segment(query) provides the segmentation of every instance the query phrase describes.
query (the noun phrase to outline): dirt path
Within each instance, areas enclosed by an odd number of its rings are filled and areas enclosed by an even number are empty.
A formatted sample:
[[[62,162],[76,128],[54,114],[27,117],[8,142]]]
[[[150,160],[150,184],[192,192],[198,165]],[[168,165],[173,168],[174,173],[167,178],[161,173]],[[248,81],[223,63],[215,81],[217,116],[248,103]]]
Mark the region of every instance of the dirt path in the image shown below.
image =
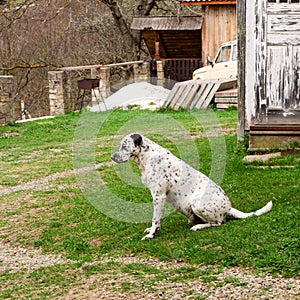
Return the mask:
[[[263,276],[253,275],[250,270],[239,268],[225,268],[222,273],[216,275],[210,280],[199,278],[199,280],[178,281],[167,278],[157,281],[152,274],[142,278],[137,278],[131,275],[122,273],[116,274],[94,275],[83,282],[70,288],[69,293],[58,299],[63,300],[72,300],[87,299],[91,300],[106,299],[117,299],[128,300],[135,299],[137,300],[178,299],[233,300],[259,300],[263,299],[292,300],[300,300],[300,280],[292,279],[285,279],[281,277],[275,278],[268,276]],[[180,264],[164,264],[150,260],[151,261],[142,263],[159,268],[172,269],[183,266]],[[131,258],[122,258],[126,263],[130,262]],[[151,285],[146,283],[152,281]]]
[[[65,300],[79,300],[86,299],[90,300],[107,299],[135,299],[139,300],[146,299],[150,300],[163,299],[187,299],[228,300],[263,299],[296,300],[300,299],[300,279],[274,278],[270,276],[261,276],[252,274],[250,269],[234,268],[225,268],[222,273],[213,275],[209,281],[203,277],[198,280],[182,281],[167,278],[157,281],[154,274],[150,274],[145,277],[139,277],[128,274],[122,272],[121,268],[88,277],[83,276],[80,280],[75,282],[69,287],[65,295],[56,299]],[[75,262],[56,255],[44,255],[38,250],[30,250],[18,247],[12,247],[6,244],[0,243],[0,272],[9,269],[13,272],[17,272],[23,269],[30,271],[38,268],[51,266],[59,264],[74,264]],[[101,262],[86,263],[76,272],[80,272],[90,266],[94,266],[107,264],[111,262],[117,262],[123,265],[136,264],[141,264],[153,267],[159,270],[167,270],[171,271],[175,269],[181,268],[185,265],[181,263],[164,263],[152,258],[146,259],[139,259],[135,257],[121,257],[113,260],[104,258]]]
[[[96,169],[103,166],[107,166],[113,164],[109,162],[107,163],[101,163],[94,166],[81,168],[80,169],[64,171],[65,172],[55,173],[48,176],[37,179],[24,183],[4,189],[0,190],[0,196],[6,195],[15,192],[25,190],[37,189],[35,188],[41,189],[41,187],[46,185],[51,181],[62,178],[71,176],[82,173],[85,173],[93,169]]]

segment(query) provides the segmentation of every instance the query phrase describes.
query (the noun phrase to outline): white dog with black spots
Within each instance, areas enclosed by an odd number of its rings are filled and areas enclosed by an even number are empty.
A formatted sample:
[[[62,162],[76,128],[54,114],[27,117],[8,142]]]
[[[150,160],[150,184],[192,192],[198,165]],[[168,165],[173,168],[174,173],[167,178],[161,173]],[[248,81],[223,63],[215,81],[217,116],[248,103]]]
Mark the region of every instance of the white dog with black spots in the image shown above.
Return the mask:
[[[146,229],[144,239],[152,239],[160,228],[164,207],[166,201],[175,207],[175,209],[188,218],[190,224],[193,224],[190,230],[194,231],[213,226],[219,226],[226,221],[226,217],[232,217],[238,219],[246,218],[252,216],[258,216],[271,210],[272,206],[272,201],[268,202],[264,207],[254,212],[245,213],[233,208],[229,199],[223,190],[215,183],[205,175],[175,156],[169,151],[139,133],[132,133],[125,136],[121,141],[119,151],[113,154],[112,160],[117,163],[123,163],[130,160],[137,163],[142,175],[141,179],[143,184],[150,189],[153,200],[154,209],[151,227]]]

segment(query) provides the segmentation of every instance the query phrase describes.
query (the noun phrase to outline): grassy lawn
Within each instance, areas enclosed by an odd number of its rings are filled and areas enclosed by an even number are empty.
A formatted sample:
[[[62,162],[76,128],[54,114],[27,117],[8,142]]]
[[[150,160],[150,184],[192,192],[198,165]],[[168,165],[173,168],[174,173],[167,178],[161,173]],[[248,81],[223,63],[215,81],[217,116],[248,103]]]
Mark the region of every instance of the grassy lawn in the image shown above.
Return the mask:
[[[90,114],[86,117],[82,114],[69,114],[52,119],[0,126],[0,186],[2,190],[61,172],[69,171],[76,167],[84,167],[94,163],[99,164],[97,170],[92,172],[90,178],[86,173],[57,178],[32,189],[20,190],[0,196],[0,241],[29,249],[40,249],[46,254],[58,254],[77,262],[71,264],[40,268],[29,272],[25,270],[15,273],[6,270],[1,273],[2,291],[0,298],[33,299],[53,298],[64,294],[67,286],[93,275],[118,272],[137,277],[147,273],[153,274],[152,279],[145,279],[145,284],[168,277],[175,281],[202,278],[213,281],[215,273],[226,267],[236,266],[250,268],[255,272],[266,272],[275,276],[294,277],[299,274],[299,225],[300,203],[299,199],[300,155],[277,157],[265,163],[244,163],[245,147],[237,143],[236,135],[237,110],[215,111],[210,119],[205,112],[191,113],[184,111],[175,112],[125,111],[117,110],[106,115]],[[268,214],[243,220],[231,220],[219,227],[206,229],[198,232],[190,232],[186,218],[173,211],[164,218],[161,230],[153,240],[141,241],[145,228],[151,226],[147,217],[144,222],[122,222],[122,216],[125,212],[115,207],[116,216],[103,214],[101,205],[107,189],[113,196],[130,204],[151,204],[150,192],[140,185],[137,167],[130,163],[120,166],[110,165],[110,156],[124,133],[139,130],[217,181],[229,196],[234,207],[246,212],[256,210],[272,199],[274,208]],[[123,265],[119,263],[93,265],[92,262],[99,261],[108,256],[113,258],[124,257],[154,258],[163,262],[177,261],[186,264],[181,270],[166,271],[155,269],[138,264]],[[94,175],[102,178],[94,194],[82,188],[82,184],[94,179]],[[207,274],[194,265],[208,266]],[[130,289],[132,284],[123,282],[124,290]],[[99,197],[99,202],[92,202],[89,197]],[[85,269],[81,266],[90,263]]]

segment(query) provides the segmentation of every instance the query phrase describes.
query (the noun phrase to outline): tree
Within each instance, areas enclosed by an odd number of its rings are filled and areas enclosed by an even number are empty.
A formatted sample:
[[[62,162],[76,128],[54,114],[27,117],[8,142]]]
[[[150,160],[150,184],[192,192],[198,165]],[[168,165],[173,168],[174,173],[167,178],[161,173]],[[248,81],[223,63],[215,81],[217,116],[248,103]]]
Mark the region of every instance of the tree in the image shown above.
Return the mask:
[[[116,25],[124,37],[128,44],[134,51],[137,60],[140,58],[141,46],[141,36],[139,32],[132,32],[128,24],[127,23],[117,0],[101,0],[101,2],[105,4],[110,10],[115,21]],[[135,12],[135,16],[149,16],[152,10],[156,4],[156,0],[137,0]]]
[[[179,3],[172,0],[165,0],[157,2],[159,0],[101,0],[93,1],[71,0],[8,0],[5,5],[0,5],[0,74],[14,75],[17,80],[17,91],[15,101],[24,103],[31,116],[36,117],[47,114],[49,109],[48,90],[48,80],[47,75],[49,70],[64,66],[75,66],[97,64],[107,64],[147,58],[148,53],[141,40],[140,34],[131,30],[130,26],[133,16],[146,16],[154,14],[176,14]],[[84,74],[76,74],[80,77]]]

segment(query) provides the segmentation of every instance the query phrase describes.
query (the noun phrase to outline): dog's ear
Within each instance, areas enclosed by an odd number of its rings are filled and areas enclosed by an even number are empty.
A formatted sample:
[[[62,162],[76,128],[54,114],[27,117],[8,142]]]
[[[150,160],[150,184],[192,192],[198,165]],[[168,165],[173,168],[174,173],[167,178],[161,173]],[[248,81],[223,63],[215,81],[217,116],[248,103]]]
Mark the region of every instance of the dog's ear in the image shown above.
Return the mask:
[[[132,134],[130,137],[132,138],[135,146],[138,147],[136,146],[141,146],[143,141],[142,138],[143,137],[139,134]]]

